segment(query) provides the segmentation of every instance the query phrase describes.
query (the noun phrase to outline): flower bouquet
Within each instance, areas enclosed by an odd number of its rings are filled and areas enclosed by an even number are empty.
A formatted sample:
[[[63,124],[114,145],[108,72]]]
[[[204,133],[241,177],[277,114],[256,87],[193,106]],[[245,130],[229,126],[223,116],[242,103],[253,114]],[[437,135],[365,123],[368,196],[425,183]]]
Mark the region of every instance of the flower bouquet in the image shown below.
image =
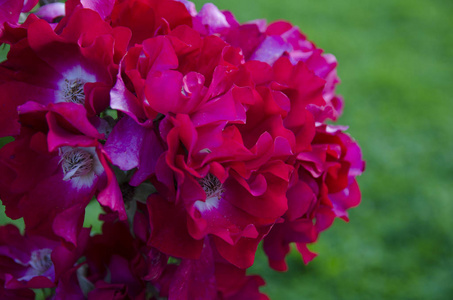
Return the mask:
[[[343,101],[334,91],[338,81],[335,58],[313,44],[294,26],[284,20],[268,24],[262,19],[240,25],[231,13],[208,3],[197,13],[192,2],[184,0],[72,0],[44,5],[19,22],[19,17],[36,5],[36,1],[6,1],[0,2],[0,42],[11,45],[6,61],[0,64],[0,137],[10,136],[15,139],[0,149],[0,196],[9,218],[23,218],[25,226],[23,236],[13,224],[0,227],[0,295],[7,299],[29,299],[35,296],[33,289],[45,289],[47,299],[268,299],[258,288],[265,283],[259,275],[246,275],[261,241],[271,268],[280,271],[287,270],[285,258],[294,242],[305,264],[316,256],[306,246],[316,241],[320,232],[328,228],[336,217],[348,220],[347,210],[360,203],[360,191],[355,179],[365,169],[359,146],[344,132],[347,127],[330,125],[342,113]],[[90,201],[97,201],[102,208],[102,232],[96,234],[84,226],[85,210]]]

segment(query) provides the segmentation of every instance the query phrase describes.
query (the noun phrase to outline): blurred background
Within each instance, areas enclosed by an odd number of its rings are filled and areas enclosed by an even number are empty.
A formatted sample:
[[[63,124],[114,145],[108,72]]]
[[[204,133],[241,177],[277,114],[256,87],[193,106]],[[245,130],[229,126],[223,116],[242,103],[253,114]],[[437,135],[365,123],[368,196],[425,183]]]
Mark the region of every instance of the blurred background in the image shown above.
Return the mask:
[[[344,114],[337,123],[351,126],[348,132],[360,143],[367,166],[366,172],[358,179],[362,192],[362,204],[350,211],[350,224],[337,219],[332,227],[321,235],[319,241],[310,248],[320,255],[305,267],[296,250],[288,258],[289,272],[281,273],[270,270],[261,249],[249,274],[261,274],[268,284],[262,290],[274,299],[453,299],[453,45],[453,0],[383,0],[379,1],[289,0],[220,0],[214,2],[221,10],[231,10],[240,22],[263,18],[269,21],[285,19],[296,25],[318,46],[335,55],[339,61],[338,72],[342,82],[337,89],[345,98]],[[195,1],[198,10],[207,1]],[[0,221],[4,223],[9,221],[0,213]]]

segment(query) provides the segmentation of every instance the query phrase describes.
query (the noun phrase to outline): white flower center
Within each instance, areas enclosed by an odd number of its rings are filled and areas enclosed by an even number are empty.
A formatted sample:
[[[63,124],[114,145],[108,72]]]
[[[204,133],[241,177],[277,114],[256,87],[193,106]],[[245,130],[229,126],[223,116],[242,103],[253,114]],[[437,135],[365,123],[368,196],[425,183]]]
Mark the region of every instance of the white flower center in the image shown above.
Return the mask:
[[[61,158],[62,167],[64,175],[64,180],[68,180],[86,175],[93,171],[94,162],[93,155],[89,152],[83,149],[79,148],[72,148],[62,153]]]
[[[64,81],[62,91],[62,98],[63,98],[65,102],[70,102],[83,105],[85,101],[84,86],[86,82],[81,79],[77,78],[72,80],[66,79]]]
[[[64,181],[71,181],[73,187],[79,189],[83,187],[91,187],[95,179],[95,175],[99,175],[105,171],[96,153],[95,147],[72,147],[66,146],[59,149],[61,167],[62,167]]]
[[[63,79],[58,82],[59,89],[58,94],[56,101],[59,102],[66,102],[80,104],[84,105],[85,101],[84,84],[91,82],[96,82],[97,80],[96,76],[85,70],[82,66],[78,65],[66,71],[61,74]]]
[[[51,259],[51,254],[52,250],[48,248],[43,248],[45,249],[41,249],[33,251],[29,262],[30,266],[37,271],[39,275],[43,274],[52,267],[53,263]]]
[[[225,191],[222,184],[219,179],[215,176],[209,173],[208,175],[203,178],[199,179],[198,181],[200,185],[203,189],[205,191],[206,197],[205,201],[199,200],[194,203],[194,205],[201,213],[207,210],[211,210],[218,207],[222,195]]]

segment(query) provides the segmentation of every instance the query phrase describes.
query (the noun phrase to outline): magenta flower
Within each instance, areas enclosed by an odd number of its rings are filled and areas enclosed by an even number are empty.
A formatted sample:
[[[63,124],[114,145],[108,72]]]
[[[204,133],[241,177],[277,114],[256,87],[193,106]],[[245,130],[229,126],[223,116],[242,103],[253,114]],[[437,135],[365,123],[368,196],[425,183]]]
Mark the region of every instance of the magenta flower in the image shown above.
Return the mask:
[[[161,289],[163,292],[162,296],[166,296],[170,299],[259,299],[263,300],[268,299],[265,295],[259,292],[259,287],[265,284],[263,280],[260,276],[247,276],[244,269],[237,268],[223,260],[212,248],[207,242],[203,248],[200,259],[182,259],[179,265],[169,264],[164,273],[161,282],[165,284]]]
[[[64,3],[58,2],[53,2],[55,3],[51,3],[41,6],[35,13],[38,17],[50,23],[53,23],[60,18],[64,17],[65,15],[65,7]]]
[[[68,102],[83,105],[86,109],[89,116],[101,113],[109,106],[109,92],[114,83],[115,75],[117,71],[116,56],[121,56],[125,50],[129,37],[124,31],[113,29],[100,18],[98,14],[92,11],[83,9],[75,12],[67,21],[60,34],[56,33],[46,21],[37,19],[32,14],[21,28],[6,28],[4,38],[9,40],[13,44],[8,55],[8,60],[1,64],[2,74],[6,77],[0,85],[3,96],[0,102],[6,109],[1,122],[0,136],[17,135],[21,129],[18,122],[17,107],[30,100],[43,104]]]
[[[21,113],[20,120],[23,127],[21,134],[15,141],[8,144],[0,150],[0,167],[1,171],[0,196],[6,208],[7,215],[14,219],[23,217],[28,230],[49,236],[54,233],[72,243],[76,243],[76,238],[83,222],[85,207],[95,194],[100,203],[119,213],[121,218],[125,218],[124,206],[118,184],[109,165],[101,145],[97,140],[104,137],[87,119],[84,107],[73,103],[58,103],[45,106],[33,102],[29,102],[19,108]],[[30,127],[41,130],[31,130]]]
[[[16,24],[20,14],[36,2],[0,1],[8,15],[0,13],[1,28],[0,41],[11,46],[6,62],[0,63],[0,137],[10,136],[15,139],[0,149],[0,197],[9,217],[24,220],[26,234],[22,237],[14,226],[0,227],[0,292],[12,299],[33,298],[32,288],[52,288],[54,299],[269,299],[258,290],[265,283],[259,275],[246,275],[261,241],[271,267],[282,272],[287,269],[285,258],[294,242],[305,263],[317,256],[307,248],[337,218],[348,220],[347,210],[360,203],[360,192],[355,178],[365,170],[358,144],[345,133],[346,127],[326,125],[328,119],[335,121],[341,115],[344,100],[334,91],[338,82],[335,58],[314,45],[295,26],[283,21],[268,24],[262,19],[240,25],[231,12],[221,11],[213,4],[207,4],[197,13],[193,3],[185,0],[69,0],[64,4],[45,5],[27,18],[23,24]],[[94,197],[101,206],[102,233],[89,235],[90,229],[83,227],[86,207]]]
[[[88,239],[89,231],[84,229],[78,237],[78,247],[73,249],[66,248],[62,243],[39,236],[33,235],[28,235],[22,236],[17,228],[12,225],[0,226],[0,263],[1,265],[0,278],[4,283],[4,288],[8,290],[17,289],[19,294],[26,294],[26,289],[31,289],[50,288],[55,286],[60,276],[74,264],[79,258],[82,253]]]
[[[238,52],[216,37],[201,38],[196,32],[186,27],[177,27],[168,38],[158,37],[143,41],[143,47],[131,48],[124,60],[127,79],[120,78],[112,94],[112,107],[120,109],[148,129],[150,123],[144,118],[153,118],[160,114],[166,116],[160,121],[159,130],[163,145],[162,154],[155,152],[152,169],[156,174],[156,184],[163,184],[170,200],[169,207],[157,197],[153,197],[156,208],[149,210],[153,216],[158,207],[171,209],[167,213],[172,214],[179,210],[186,211],[189,236],[163,239],[158,238],[160,230],[175,224],[162,220],[165,224],[158,224],[157,217],[152,218],[153,230],[150,244],[168,254],[190,258],[199,257],[203,238],[209,233],[221,238],[214,241],[224,250],[220,252],[228,259],[243,267],[251,266],[253,255],[242,258],[235,254],[240,251],[238,242],[241,237],[254,239],[252,250],[277,218],[287,210],[285,192],[291,167],[275,162],[265,164],[273,155],[261,157],[264,152],[274,147],[272,137],[265,135],[256,142],[256,146],[247,149],[236,127],[226,125],[239,124],[246,122],[246,105],[251,105],[254,97],[251,90],[233,86],[233,81],[242,72],[239,68],[242,58]],[[112,147],[123,133],[116,126],[107,143],[107,150],[112,152],[113,162],[127,170],[125,155],[117,156],[120,151]],[[171,246],[172,240],[191,239],[192,250]],[[138,140],[146,133],[153,137],[154,131],[149,129],[143,130],[131,124]],[[290,155],[290,150],[283,144],[276,144],[278,155]],[[132,82],[136,96],[125,88],[125,79]],[[181,144],[188,150],[188,156],[181,155]],[[244,206],[236,199],[250,198]],[[189,41],[191,45],[200,45],[198,50],[192,47],[187,54]],[[261,210],[257,210],[254,201],[261,202]],[[139,171],[143,169],[138,160],[136,165]],[[172,186],[175,179],[178,184],[177,190]],[[231,250],[227,244],[239,247]],[[128,128],[124,127],[128,133],[134,135]],[[180,43],[177,49],[172,44]]]
[[[229,11],[221,11],[212,4],[209,3],[204,5],[200,12],[194,17],[196,25],[201,23],[199,30],[205,34],[215,34],[219,35],[226,41],[233,46],[240,47],[243,51],[246,61],[255,60],[267,63],[273,65],[277,60],[283,56],[289,58],[292,64],[296,65],[300,60],[306,64],[307,68],[326,81],[323,91],[323,96],[325,103],[313,105],[309,106],[317,121],[322,122],[328,118],[335,120],[341,115],[343,104],[342,98],[335,94],[335,86],[340,82],[335,70],[337,63],[335,57],[330,54],[324,54],[322,49],[318,48],[303,35],[298,28],[287,22],[281,21],[275,22],[267,25],[265,20],[257,20],[240,25]]]
[[[288,244],[295,242],[299,251],[302,255],[304,262],[308,264],[316,255],[307,249],[306,244],[315,242],[320,232],[330,227],[335,217],[342,218],[348,222],[347,209],[357,206],[360,202],[360,193],[355,177],[361,174],[364,170],[364,165],[358,145],[347,135],[341,132],[341,128],[323,125],[317,128],[317,132],[313,144],[313,152],[299,154],[297,172],[293,173],[292,183],[287,193],[289,208],[284,217],[284,222],[275,225],[264,240],[264,249],[269,258],[270,266],[277,270],[286,270],[287,266],[284,260],[290,249]],[[315,217],[317,222],[312,222]]]

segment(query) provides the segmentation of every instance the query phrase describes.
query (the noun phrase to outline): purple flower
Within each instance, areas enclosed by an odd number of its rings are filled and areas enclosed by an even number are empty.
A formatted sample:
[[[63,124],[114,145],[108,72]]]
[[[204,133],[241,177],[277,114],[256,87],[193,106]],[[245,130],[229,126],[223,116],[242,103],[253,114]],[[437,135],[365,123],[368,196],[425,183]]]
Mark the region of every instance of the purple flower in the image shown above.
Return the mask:
[[[0,150],[0,168],[1,172],[0,195],[6,208],[7,215],[14,219],[23,217],[28,230],[51,237],[55,234],[74,244],[83,223],[85,208],[95,194],[102,205],[107,206],[113,211],[117,211],[122,219],[126,218],[121,192],[101,145],[97,140],[104,137],[87,119],[84,107],[73,103],[61,103],[45,106],[32,102],[20,106],[22,130],[21,135]],[[35,128],[40,130],[32,130],[27,127]]]
[[[5,22],[8,22],[14,25],[19,21],[20,13],[23,12],[27,12],[33,9],[39,1],[37,0],[0,0],[0,36]]]
[[[75,263],[80,256],[86,244],[89,233],[89,230],[83,230],[78,238],[79,242],[77,248],[69,249],[65,247],[62,243],[41,236],[24,234],[26,235],[22,236],[17,228],[12,225],[0,226],[0,279],[5,282],[4,287],[7,289],[34,289],[55,287],[59,277],[69,268]]]

